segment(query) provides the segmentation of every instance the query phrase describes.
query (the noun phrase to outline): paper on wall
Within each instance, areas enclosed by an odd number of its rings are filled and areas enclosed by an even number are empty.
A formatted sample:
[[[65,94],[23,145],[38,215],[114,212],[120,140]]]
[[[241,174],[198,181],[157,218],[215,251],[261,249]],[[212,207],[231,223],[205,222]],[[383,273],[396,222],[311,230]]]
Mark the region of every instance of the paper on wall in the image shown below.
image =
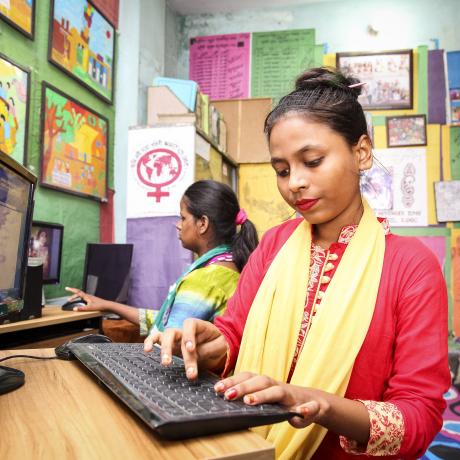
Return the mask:
[[[361,191],[378,216],[387,218],[391,226],[428,226],[426,166],[426,148],[406,148],[394,149],[375,149],[374,155],[384,167],[375,162],[371,170],[366,172],[361,181]]]

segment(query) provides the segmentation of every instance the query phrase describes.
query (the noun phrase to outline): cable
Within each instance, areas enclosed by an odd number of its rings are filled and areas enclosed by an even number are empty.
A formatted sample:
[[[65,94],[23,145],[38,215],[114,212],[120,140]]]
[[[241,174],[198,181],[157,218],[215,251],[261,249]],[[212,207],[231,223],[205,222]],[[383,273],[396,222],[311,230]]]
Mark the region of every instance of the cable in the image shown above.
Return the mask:
[[[57,356],[51,357],[43,357],[27,355],[11,355],[13,356],[8,356],[0,359],[0,362],[2,362],[9,359],[16,358],[22,358],[41,359],[46,360],[53,359],[57,359]]]

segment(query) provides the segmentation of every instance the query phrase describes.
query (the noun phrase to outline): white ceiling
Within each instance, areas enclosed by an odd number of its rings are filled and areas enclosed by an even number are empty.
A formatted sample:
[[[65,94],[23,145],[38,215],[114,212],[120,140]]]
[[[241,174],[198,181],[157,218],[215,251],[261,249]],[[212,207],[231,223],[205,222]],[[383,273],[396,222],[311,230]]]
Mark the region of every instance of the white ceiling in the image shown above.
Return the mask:
[[[241,10],[244,9],[250,9],[291,6],[325,2],[335,0],[229,0],[166,0],[167,5],[173,10],[182,15],[189,15],[211,13],[223,13]]]

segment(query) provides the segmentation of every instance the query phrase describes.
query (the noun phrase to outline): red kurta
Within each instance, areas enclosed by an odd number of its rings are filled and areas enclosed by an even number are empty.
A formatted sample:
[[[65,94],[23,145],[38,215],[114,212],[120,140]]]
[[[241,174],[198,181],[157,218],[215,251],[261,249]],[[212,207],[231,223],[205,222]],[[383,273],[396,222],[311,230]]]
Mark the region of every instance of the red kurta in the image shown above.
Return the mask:
[[[379,458],[401,458],[410,459],[420,457],[442,425],[442,414],[445,408],[443,395],[450,385],[447,344],[447,295],[444,279],[434,254],[416,238],[399,236],[389,233],[385,238],[386,245],[382,273],[374,314],[368,332],[355,362],[345,398],[391,402],[399,409],[404,419],[404,436],[398,456],[387,456]],[[232,370],[235,365],[249,309],[268,268],[282,246],[303,219],[294,219],[266,232],[259,245],[252,254],[241,275],[236,292],[229,302],[225,314],[214,321],[226,338],[230,349],[226,370]],[[336,459],[357,458],[341,449],[338,436],[329,431],[313,459]],[[329,250],[341,256],[346,248],[346,244],[334,243]],[[330,272],[332,277],[335,269]]]

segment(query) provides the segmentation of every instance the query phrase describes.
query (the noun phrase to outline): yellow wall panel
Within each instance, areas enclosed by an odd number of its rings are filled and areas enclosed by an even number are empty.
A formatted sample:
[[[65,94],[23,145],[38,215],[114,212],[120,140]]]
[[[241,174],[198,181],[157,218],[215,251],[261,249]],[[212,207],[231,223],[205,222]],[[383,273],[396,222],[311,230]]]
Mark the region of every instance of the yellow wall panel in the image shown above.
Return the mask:
[[[294,210],[287,205],[279,193],[276,183],[276,176],[270,163],[260,163],[258,164],[241,164],[239,167],[239,181],[238,186],[240,206],[246,210],[249,218],[255,225],[260,237],[268,229],[281,223],[294,215]]]
[[[441,169],[440,160],[441,136],[441,132],[440,125],[427,125],[427,141],[426,152],[427,174],[428,211],[428,224],[433,225],[438,223],[436,217],[434,191],[434,182],[440,180]]]

